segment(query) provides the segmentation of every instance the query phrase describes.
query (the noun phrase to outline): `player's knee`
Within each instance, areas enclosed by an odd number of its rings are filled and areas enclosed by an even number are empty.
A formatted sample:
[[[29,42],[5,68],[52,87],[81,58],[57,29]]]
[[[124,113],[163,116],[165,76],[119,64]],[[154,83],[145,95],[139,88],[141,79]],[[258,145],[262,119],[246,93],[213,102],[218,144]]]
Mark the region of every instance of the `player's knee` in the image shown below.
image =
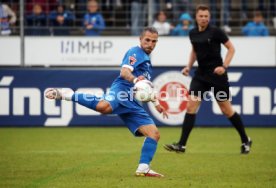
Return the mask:
[[[96,108],[97,111],[103,114],[108,114],[112,112],[112,109],[108,103],[99,102]]]
[[[160,138],[160,132],[157,130],[153,131],[148,135],[148,136],[157,141],[158,142]]]
[[[232,110],[225,107],[221,107],[221,110],[224,115],[228,117],[229,117],[233,114]]]
[[[196,113],[197,109],[198,108],[194,105],[192,105],[188,103],[187,108],[187,113],[193,114]]]

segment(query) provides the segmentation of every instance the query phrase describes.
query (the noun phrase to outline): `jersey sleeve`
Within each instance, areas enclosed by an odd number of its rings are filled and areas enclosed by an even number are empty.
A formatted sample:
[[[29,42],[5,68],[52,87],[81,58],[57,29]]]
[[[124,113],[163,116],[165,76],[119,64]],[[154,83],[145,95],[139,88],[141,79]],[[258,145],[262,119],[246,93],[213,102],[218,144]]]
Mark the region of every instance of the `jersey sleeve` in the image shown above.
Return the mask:
[[[218,28],[217,28],[215,33],[215,37],[217,38],[220,43],[225,44],[229,39],[225,32]]]
[[[189,33],[189,37],[191,45],[194,47],[192,38],[193,38],[192,34],[193,36],[193,28]]]
[[[136,50],[130,49],[125,55],[122,62],[121,67],[125,67],[130,69],[132,71],[140,64],[143,62],[143,57],[142,59],[141,54],[139,57],[139,52],[134,51]]]

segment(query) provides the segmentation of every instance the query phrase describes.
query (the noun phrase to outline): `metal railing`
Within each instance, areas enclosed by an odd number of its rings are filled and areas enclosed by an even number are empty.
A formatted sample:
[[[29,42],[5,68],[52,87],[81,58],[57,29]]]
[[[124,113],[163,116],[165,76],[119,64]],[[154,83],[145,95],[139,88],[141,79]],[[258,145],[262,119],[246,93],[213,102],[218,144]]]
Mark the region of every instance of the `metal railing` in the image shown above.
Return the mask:
[[[156,17],[156,15],[160,10],[164,10],[167,16],[167,20],[174,28],[179,22],[179,18],[183,12],[187,12],[193,17],[196,5],[199,3],[204,3],[210,5],[212,16],[212,23],[222,28],[227,25],[231,28],[230,35],[242,35],[241,29],[248,21],[252,20],[253,15],[256,10],[260,10],[264,17],[264,23],[269,29],[271,35],[275,35],[276,21],[275,0],[254,0],[250,1],[240,0],[219,0],[221,1],[213,0],[153,0],[143,1],[146,3],[138,3],[138,7],[136,1],[129,1],[119,0],[113,1],[103,0],[98,2],[98,12],[101,13],[105,21],[106,26],[101,35],[135,35],[133,26],[135,21],[134,14],[139,16],[138,23],[135,28],[141,29],[141,27],[148,25],[152,25]],[[28,19],[32,19],[31,15],[34,5],[33,1],[11,0],[6,2],[15,12],[17,16],[17,22],[11,26],[12,31],[12,35],[20,35],[24,30],[26,35],[56,35],[54,31],[58,28],[51,23],[50,14],[55,10],[58,4],[54,1],[48,0],[44,4],[40,4],[45,16],[44,22],[37,25],[33,23],[28,23]],[[61,26],[57,29],[63,29],[67,31],[65,35],[69,35],[78,36],[85,35],[85,29],[83,25],[83,20],[84,16],[87,12],[87,7],[86,0],[80,0],[76,1],[70,0],[63,0],[66,11],[72,13],[72,21],[68,24]],[[29,33],[30,30],[39,28],[43,31],[39,32]]]

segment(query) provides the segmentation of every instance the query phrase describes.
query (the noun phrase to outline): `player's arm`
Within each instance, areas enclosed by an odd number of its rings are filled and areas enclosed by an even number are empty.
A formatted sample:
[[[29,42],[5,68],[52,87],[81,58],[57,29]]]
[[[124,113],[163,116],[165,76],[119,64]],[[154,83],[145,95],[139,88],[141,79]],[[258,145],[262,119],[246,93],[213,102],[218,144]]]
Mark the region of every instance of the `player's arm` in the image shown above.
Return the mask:
[[[186,76],[188,76],[191,69],[196,60],[196,54],[193,46],[192,45],[192,49],[190,53],[188,64],[187,66],[183,68],[181,72]]]
[[[167,118],[168,118],[168,114],[164,107],[160,104],[157,96],[155,92],[151,101],[154,105],[157,111],[162,114],[164,119]]]
[[[224,46],[227,48],[227,52],[223,65],[215,68],[214,73],[220,75],[224,74],[226,70],[230,64],[235,52],[234,46],[233,45],[229,39],[225,44],[224,42]]]
[[[126,67],[122,67],[120,74],[121,77],[126,80],[132,83],[135,83],[139,81],[140,80],[142,80],[146,78],[143,76],[136,77],[132,74],[132,70],[130,68]]]
[[[235,49],[231,41],[229,40],[225,43],[224,44],[224,45],[227,49],[228,50],[224,61],[223,66],[224,68],[228,68],[228,67],[230,64],[235,52]]]

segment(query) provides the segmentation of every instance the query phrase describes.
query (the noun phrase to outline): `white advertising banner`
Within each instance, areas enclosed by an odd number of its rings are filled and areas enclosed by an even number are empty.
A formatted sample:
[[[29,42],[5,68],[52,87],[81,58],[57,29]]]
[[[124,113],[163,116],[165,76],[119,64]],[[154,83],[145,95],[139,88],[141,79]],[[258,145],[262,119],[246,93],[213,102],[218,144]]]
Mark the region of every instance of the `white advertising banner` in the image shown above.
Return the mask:
[[[136,45],[140,42],[137,37],[44,37],[26,37],[25,42],[26,46],[25,53],[26,53],[25,60],[26,65],[64,66],[68,65],[73,66],[118,66],[127,50],[131,47]]]
[[[235,55],[231,63],[232,66],[276,66],[276,42],[275,37],[231,37],[231,40],[236,50]],[[190,41],[188,37],[167,37],[163,38],[161,36],[155,50],[152,55],[152,61],[155,66],[183,66],[187,65],[191,49],[191,45]],[[225,56],[227,51],[225,47],[221,46],[223,59]]]
[[[231,40],[236,50],[235,55],[231,64],[233,66],[276,66],[276,38],[274,37],[232,37]],[[226,48],[223,48],[222,53],[223,57],[225,57],[226,53]]]
[[[18,37],[0,37],[0,54],[1,52],[0,59],[0,66],[19,66],[20,64],[20,38]]]
[[[139,41],[138,37],[25,37],[25,65],[32,66],[119,66],[127,50],[131,47],[139,45]],[[232,62],[232,66],[276,66],[276,37],[230,37],[236,49],[236,53]],[[185,66],[187,63],[191,49],[191,45],[188,37],[160,37],[155,50],[151,55],[153,66]],[[20,37],[0,37],[0,50],[1,54],[0,59],[0,66],[2,65],[7,66],[20,65]],[[224,58],[227,50],[222,46],[222,54]]]
[[[25,61],[26,65],[62,66],[70,65],[71,66],[119,66],[125,53],[130,47],[138,45],[139,43],[138,37],[44,37],[26,37],[25,42],[26,46],[25,53]],[[230,37],[236,49],[236,53],[232,63],[233,66],[276,66],[276,42],[275,37],[268,37],[264,38],[254,37]],[[187,64],[191,49],[191,45],[188,37],[160,37],[156,48],[152,54],[152,62],[154,66],[183,66]],[[222,46],[222,55],[225,56],[227,50]]]

